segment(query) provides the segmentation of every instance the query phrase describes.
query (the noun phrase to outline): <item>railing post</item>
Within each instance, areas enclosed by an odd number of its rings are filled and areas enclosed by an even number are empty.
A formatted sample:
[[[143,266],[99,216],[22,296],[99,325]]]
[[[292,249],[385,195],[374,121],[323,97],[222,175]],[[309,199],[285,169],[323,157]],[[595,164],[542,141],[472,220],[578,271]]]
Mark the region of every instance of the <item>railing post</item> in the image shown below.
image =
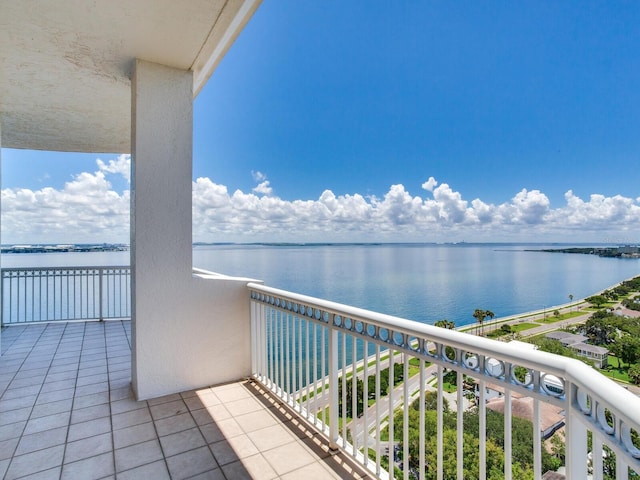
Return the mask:
[[[104,268],[99,268],[99,296],[98,294],[99,300],[99,321],[104,321],[103,314],[103,280]]]
[[[566,398],[567,405],[566,414],[566,441],[565,446],[566,462],[566,469],[569,479],[578,479],[587,478],[587,428],[577,417],[581,414],[575,405],[577,394],[577,389],[576,385],[572,383],[568,383]],[[591,408],[595,408],[594,404]]]
[[[334,327],[334,317],[332,314],[329,319],[329,360],[329,394],[330,398],[329,419],[329,449],[333,455],[339,451],[338,443],[339,430],[338,425],[338,367],[338,332]]]

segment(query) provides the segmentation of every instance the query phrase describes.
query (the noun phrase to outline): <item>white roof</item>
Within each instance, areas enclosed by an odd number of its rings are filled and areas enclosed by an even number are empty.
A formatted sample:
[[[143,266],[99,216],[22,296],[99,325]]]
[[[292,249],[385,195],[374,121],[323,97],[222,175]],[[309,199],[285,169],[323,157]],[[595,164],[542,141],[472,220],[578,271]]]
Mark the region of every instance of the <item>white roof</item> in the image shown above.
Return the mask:
[[[130,77],[134,58],[194,71],[194,96],[202,88],[221,59],[258,6],[261,0],[109,0],[99,1],[77,0],[1,0],[0,5],[0,104],[2,147],[66,151],[126,153],[130,151]]]

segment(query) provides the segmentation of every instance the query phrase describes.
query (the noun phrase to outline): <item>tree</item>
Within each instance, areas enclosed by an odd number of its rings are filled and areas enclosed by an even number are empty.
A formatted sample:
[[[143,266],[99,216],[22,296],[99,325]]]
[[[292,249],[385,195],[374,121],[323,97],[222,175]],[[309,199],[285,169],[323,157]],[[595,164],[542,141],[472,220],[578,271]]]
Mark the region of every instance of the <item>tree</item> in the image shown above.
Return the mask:
[[[492,311],[489,310],[475,309],[473,315],[473,316],[477,321],[480,326],[481,330],[481,336],[484,332],[483,323],[486,318],[490,318],[493,319],[495,315]],[[476,334],[477,332],[477,327],[476,329]]]
[[[640,364],[636,364],[632,366],[631,366],[628,371],[628,375],[631,381],[636,384],[640,386]]]
[[[442,319],[437,321],[434,323],[434,326],[442,328],[451,329],[455,329],[455,323],[452,321],[446,319]]]
[[[619,338],[612,344],[610,346],[614,351],[620,362],[620,367],[622,367],[622,362],[626,362],[629,366],[637,361],[640,356],[640,340],[637,338],[628,334],[625,334]]]
[[[594,305],[599,308],[601,306],[606,303],[607,303],[608,300],[602,295],[596,295],[586,299],[588,302]]]
[[[606,317],[597,316],[594,314],[589,318],[585,324],[585,336],[586,334],[595,345],[608,345],[613,343],[616,338],[616,329]]]

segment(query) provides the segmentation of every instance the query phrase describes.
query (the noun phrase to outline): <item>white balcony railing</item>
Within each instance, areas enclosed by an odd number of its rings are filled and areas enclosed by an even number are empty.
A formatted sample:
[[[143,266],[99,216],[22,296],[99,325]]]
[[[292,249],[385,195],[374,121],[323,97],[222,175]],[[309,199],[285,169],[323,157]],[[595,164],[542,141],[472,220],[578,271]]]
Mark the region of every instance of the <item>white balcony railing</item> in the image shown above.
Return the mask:
[[[332,448],[344,450],[380,478],[394,477],[423,479],[464,478],[541,478],[550,465],[562,463],[568,479],[640,478],[640,399],[580,361],[574,360],[310,297],[251,283],[247,284],[251,308],[252,376],[328,437]],[[61,268],[2,269],[2,320],[5,324],[40,321],[126,318],[130,316],[130,267],[71,267]],[[559,429],[564,433],[556,447],[563,461],[550,461],[548,436]],[[550,427],[544,421],[549,406],[559,412],[560,420]],[[522,406],[529,408],[529,433],[522,438]],[[501,392],[499,415],[495,413],[495,401],[487,402],[489,391]],[[455,393],[446,393],[448,378],[456,384]],[[522,463],[523,444],[530,460]],[[475,384],[476,396],[464,389]],[[444,411],[448,401],[455,412]]]
[[[547,403],[562,413],[564,419],[553,428],[564,428],[564,467],[567,478],[636,478],[640,470],[640,399],[580,361],[532,350],[523,349],[504,343],[250,283],[253,361],[253,377],[272,391],[303,417],[327,435],[332,446],[346,451],[380,478],[392,476],[403,478],[518,478],[525,473],[539,479],[544,473],[548,452],[543,440],[542,421]],[[530,405],[532,425],[531,466],[515,465],[514,455],[522,439],[513,435],[517,403]],[[488,426],[488,415],[496,416],[486,399],[488,386],[503,393],[503,428],[500,432],[501,458],[496,460],[496,448],[487,448],[495,431]],[[444,371],[454,372],[458,387],[471,377],[478,385],[478,397],[470,406],[461,387],[452,396],[445,392]],[[394,384],[394,375],[401,374],[404,382],[386,395],[380,381],[387,367],[390,386]],[[434,440],[426,431],[424,419],[436,417],[435,456],[431,450]],[[436,392],[435,413],[425,407],[425,391],[429,387]],[[389,475],[387,452],[397,452],[394,475]],[[451,397],[457,411],[454,415],[443,412],[446,396]],[[446,434],[445,423],[455,415],[455,437]],[[467,429],[477,432],[477,439],[469,440]],[[430,385],[433,380],[430,370],[435,372],[436,387]],[[478,426],[464,423],[472,417]]]
[[[5,268],[1,270],[0,295],[2,302],[0,324],[5,325],[19,323],[79,320],[99,320],[131,317],[130,279],[130,266],[92,267]]]

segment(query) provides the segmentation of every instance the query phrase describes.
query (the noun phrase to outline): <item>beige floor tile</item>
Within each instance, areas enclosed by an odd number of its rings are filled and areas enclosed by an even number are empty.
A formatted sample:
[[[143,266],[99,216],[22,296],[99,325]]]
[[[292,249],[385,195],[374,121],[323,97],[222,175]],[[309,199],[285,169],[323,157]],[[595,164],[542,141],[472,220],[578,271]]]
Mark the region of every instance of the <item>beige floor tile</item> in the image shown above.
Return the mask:
[[[277,475],[273,469],[262,455],[258,454],[221,467],[224,473],[228,479],[241,480],[271,480],[277,477]]]
[[[281,480],[298,480],[302,479],[307,480],[318,480],[339,479],[340,477],[334,472],[327,469],[319,462],[315,462],[281,476]]]
[[[68,443],[65,450],[64,463],[71,463],[104,453],[111,452],[113,449],[111,433],[103,434]]]
[[[71,411],[73,401],[72,397],[67,399],[47,403],[35,405],[32,411],[31,418],[36,418]]]
[[[20,440],[20,437],[16,437],[9,439],[0,442],[0,460],[10,459],[13,455],[18,444]]]
[[[209,448],[205,446],[176,455],[166,458],[167,462],[172,479],[179,480],[185,479],[198,474],[219,468]]]
[[[245,398],[252,398],[253,396],[242,383],[235,383],[211,388],[214,394],[224,403],[231,402]]]
[[[164,436],[181,431],[190,429],[196,426],[195,422],[189,413],[182,413],[154,421],[155,426],[159,436]]]
[[[31,419],[27,422],[24,433],[26,435],[37,433],[56,428],[67,426],[69,422],[70,412],[63,412],[57,414]]]
[[[258,411],[233,417],[245,432],[250,432],[278,424],[279,423],[274,416],[270,414],[267,410],[263,409]]]
[[[142,408],[118,414],[112,415],[112,421],[113,429],[115,430],[140,424],[149,422],[152,420],[151,415],[148,408]]]
[[[95,394],[76,397],[74,400],[74,408],[85,408],[91,406],[107,403],[109,403],[109,392],[101,392]]]
[[[263,455],[279,476],[283,475],[297,469],[315,462],[318,459],[310,453],[307,449],[300,444],[294,441],[294,442],[277,447],[267,451],[262,452]]]
[[[27,422],[25,421],[20,421],[11,424],[0,426],[0,442],[10,439],[20,437],[22,433]]]
[[[111,422],[109,417],[105,417],[96,419],[76,424],[72,424],[69,428],[69,433],[68,440],[69,442],[102,434],[111,431]]]
[[[32,411],[32,407],[27,407],[19,409],[10,411],[4,411],[0,410],[0,426],[8,425],[14,423],[22,421],[26,421],[29,417]]]
[[[210,447],[216,459],[220,465],[224,465],[235,462],[235,461],[252,456],[259,453],[257,448],[246,435],[241,435],[212,444]]]
[[[164,457],[158,441],[154,439],[146,442],[115,450],[116,473],[127,470],[163,459]]]
[[[284,445],[296,440],[296,437],[291,434],[287,429],[279,425],[273,425],[275,426],[268,427],[252,432],[246,433],[260,451],[264,451]]]
[[[56,428],[29,435],[22,436],[14,455],[21,455],[51,447],[64,444],[66,440],[68,428],[67,426]]]
[[[150,406],[149,408],[154,420],[158,420],[164,418],[173,416],[188,412],[189,411],[186,405],[180,397],[178,400],[170,401],[168,402]]]
[[[81,423],[99,418],[110,416],[111,412],[110,411],[109,404],[105,403],[84,408],[73,409],[71,415],[71,424]]]
[[[230,402],[225,403],[225,406],[230,413],[234,416],[237,416],[262,410],[265,410],[264,406],[254,397],[249,398],[245,398]]]
[[[204,425],[199,427],[199,428],[207,443],[211,444],[225,439],[225,437],[216,423],[211,423]]]
[[[61,480],[75,480],[80,479],[87,480],[102,479],[114,473],[113,454],[110,452],[88,458],[76,462],[64,464],[62,470]]]
[[[113,431],[114,443],[115,448],[121,448],[155,439],[157,438],[156,430],[152,422],[133,426]]]
[[[61,472],[62,467],[54,467],[54,468],[39,472],[20,478],[20,480],[59,480]]]
[[[178,393],[174,393],[176,394],[172,394],[163,396],[148,400],[149,407],[150,406],[154,406],[166,403],[183,400],[182,399],[183,397]]]
[[[191,428],[193,429],[186,430],[162,437],[160,439],[164,455],[168,457],[207,445],[203,437],[198,428]]]
[[[155,462],[122,472],[117,475],[118,480],[140,480],[144,479],[155,480],[170,480],[170,476],[166,464],[164,460],[160,460]]]
[[[14,479],[53,468],[61,465],[64,451],[64,444],[52,447],[19,456],[13,458],[6,475],[6,480]]]
[[[189,480],[227,480],[220,468],[216,468],[189,478]]]

